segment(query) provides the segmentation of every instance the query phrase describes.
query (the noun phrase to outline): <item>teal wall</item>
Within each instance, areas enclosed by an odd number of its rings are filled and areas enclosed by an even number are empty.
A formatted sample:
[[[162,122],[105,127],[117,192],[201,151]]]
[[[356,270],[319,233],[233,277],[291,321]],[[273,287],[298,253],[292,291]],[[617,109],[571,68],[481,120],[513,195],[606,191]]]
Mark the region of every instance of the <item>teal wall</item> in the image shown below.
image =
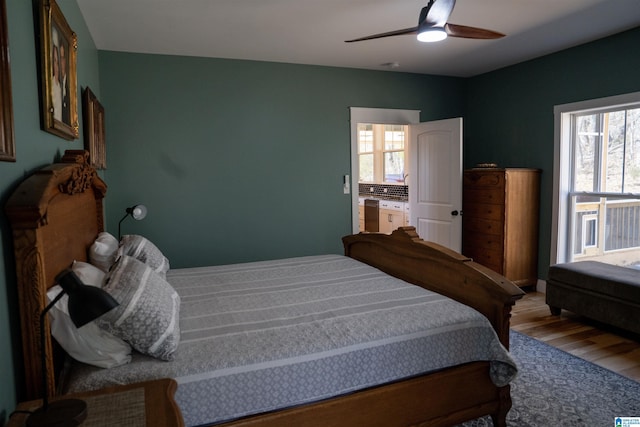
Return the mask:
[[[468,86],[464,152],[466,166],[471,167],[480,162],[495,162],[504,167],[530,167],[542,169],[541,192],[538,277],[545,280],[550,260],[550,243],[551,239],[554,130],[554,106],[574,102],[640,91],[640,56],[638,49],[640,42],[640,27],[614,36],[483,75],[468,79]]]
[[[349,106],[421,109],[423,121],[463,115],[465,91],[463,79],[384,72],[186,57],[97,52],[75,1],[58,0],[68,22],[79,37],[78,74],[80,89],[90,86],[105,107],[107,126],[107,170],[101,174],[109,184],[106,212],[108,230],[117,233],[119,219],[126,206],[145,202],[151,211],[143,222],[123,222],[123,232],[145,233],[167,253],[174,267],[341,251],[340,237],[350,232],[350,198],[342,193],[342,175],[350,173]],[[0,201],[3,206],[15,186],[31,172],[58,159],[64,150],[83,148],[83,139],[69,142],[40,130],[38,95],[37,52],[31,1],[8,0],[9,29],[17,163],[0,162]],[[13,253],[11,234],[4,212],[0,212],[0,226],[2,230],[0,293],[0,347],[14,349],[0,354],[0,426],[20,398],[22,369]]]
[[[504,166],[528,166],[544,169],[541,220],[540,276],[544,275],[549,254],[553,135],[553,105],[640,90],[638,54],[639,29],[533,61],[469,79],[271,63],[97,51],[74,0],[58,0],[69,24],[79,34],[78,79],[81,89],[89,85],[105,107],[107,124],[107,170],[101,174],[110,185],[106,204],[108,229],[115,233],[124,207],[143,202],[151,209],[147,218],[139,223],[129,219],[123,223],[123,233],[145,233],[165,251],[175,267],[342,251],[339,237],[350,232],[351,198],[342,193],[342,175],[350,173],[349,106],[420,109],[422,121],[458,116],[465,116],[465,166],[482,161],[495,161]],[[15,163],[0,162],[0,202],[2,206],[17,183],[34,170],[57,159],[64,150],[83,148],[82,138],[71,143],[40,130],[37,61],[32,4],[29,0],[7,0],[17,159]],[[0,251],[0,347],[14,352],[0,352],[0,426],[21,394],[20,343],[11,234],[4,213],[0,212],[1,244]]]
[[[399,73],[247,61],[107,52],[100,51],[101,80],[107,127],[107,181],[109,185],[108,207],[108,229],[117,231],[117,222],[127,206],[143,203],[150,209],[147,218],[139,223],[129,219],[122,224],[122,233],[143,233],[160,247],[175,267],[216,264],[324,253],[342,253],[341,237],[351,232],[351,195],[342,194],[343,175],[350,174],[349,106],[415,109],[422,110],[421,120],[429,120],[463,115],[465,85],[463,79]]]
[[[33,171],[56,160],[67,149],[79,149],[83,147],[83,138],[70,142],[41,130],[38,85],[37,54],[33,6],[31,0],[7,0],[8,26],[12,84],[16,151],[17,162],[0,162],[0,207],[4,205],[15,186],[27,175]],[[0,249],[0,350],[0,427],[9,415],[21,393],[22,366],[21,361],[21,346],[17,308],[17,295],[15,287],[15,271],[10,227],[4,214],[4,209],[0,209],[0,227],[2,242]],[[78,34],[79,44],[77,68],[78,82],[81,89],[89,85],[95,93],[100,94],[98,53],[75,0],[57,0],[71,28]]]

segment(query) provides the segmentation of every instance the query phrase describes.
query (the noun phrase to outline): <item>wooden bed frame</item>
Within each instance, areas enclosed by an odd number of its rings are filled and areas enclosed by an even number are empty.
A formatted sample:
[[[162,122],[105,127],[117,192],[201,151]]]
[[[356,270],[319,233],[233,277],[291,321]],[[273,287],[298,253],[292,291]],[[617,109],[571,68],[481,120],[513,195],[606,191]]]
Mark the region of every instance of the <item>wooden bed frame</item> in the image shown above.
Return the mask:
[[[25,371],[25,400],[40,397],[42,392],[39,315],[45,306],[46,290],[54,285],[54,277],[75,260],[86,261],[88,248],[104,227],[102,200],[106,193],[106,186],[88,162],[88,154],[81,150],[68,150],[60,162],[44,168],[25,179],[10,197],[5,208],[13,230]],[[364,390],[319,402],[244,418],[220,425],[225,427],[336,426],[447,426],[490,414],[496,426],[505,426],[507,413],[511,406],[510,387],[496,387],[489,379],[489,362],[475,362]],[[502,343],[508,348],[510,310],[516,300],[522,297],[523,292],[507,279],[457,253],[419,238],[413,227],[402,227],[390,235],[361,233],[343,238],[346,255],[376,267],[396,277],[450,297],[475,308],[489,319]],[[48,359],[50,390],[55,390],[57,375],[54,371],[54,357]],[[52,340],[48,335],[46,345],[52,350]]]

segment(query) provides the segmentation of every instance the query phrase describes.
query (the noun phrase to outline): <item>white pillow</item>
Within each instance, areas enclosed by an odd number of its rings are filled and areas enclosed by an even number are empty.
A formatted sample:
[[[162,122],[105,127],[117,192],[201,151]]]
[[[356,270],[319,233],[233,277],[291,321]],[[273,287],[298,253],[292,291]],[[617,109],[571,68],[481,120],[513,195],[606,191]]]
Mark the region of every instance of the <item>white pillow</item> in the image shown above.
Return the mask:
[[[84,262],[78,261],[74,261],[72,265],[72,269],[73,271],[83,283],[89,285],[97,287],[101,287],[106,273],[99,268],[91,264]]]
[[[138,235],[125,235],[121,238],[118,256],[127,255],[133,257],[149,266],[157,273],[158,272],[163,278],[170,267],[168,259],[163,254],[158,247],[145,237]]]
[[[108,272],[111,266],[115,262],[119,244],[117,239],[114,236],[107,232],[101,232],[92,245],[89,250],[89,257],[90,263],[99,268],[106,273]]]
[[[65,294],[48,312],[51,326],[51,333],[56,340],[69,355],[78,361],[102,368],[109,368],[129,363],[131,359],[131,347],[125,342],[97,326],[94,320],[78,329],[73,323],[68,312],[68,295]],[[57,284],[47,292],[48,300],[52,301],[63,289]]]
[[[159,274],[154,272],[150,266],[130,256],[123,255],[115,263],[105,279],[103,287],[121,304],[95,321],[100,327],[127,341],[136,351],[164,360],[171,360],[180,340],[179,316],[180,302],[180,297],[170,284]]]

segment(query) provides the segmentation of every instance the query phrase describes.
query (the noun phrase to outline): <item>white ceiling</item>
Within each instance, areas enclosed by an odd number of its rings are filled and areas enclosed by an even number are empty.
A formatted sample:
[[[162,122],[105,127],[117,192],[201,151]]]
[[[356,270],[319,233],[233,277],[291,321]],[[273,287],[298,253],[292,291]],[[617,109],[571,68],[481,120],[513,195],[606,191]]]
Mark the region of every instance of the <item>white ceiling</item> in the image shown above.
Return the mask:
[[[640,26],[640,0],[459,0],[448,22],[500,31],[508,36],[497,40],[471,40],[450,37],[443,42],[428,44],[418,42],[414,36],[401,36],[346,44],[344,40],[418,25],[418,14],[428,0],[121,0],[77,0],[97,48],[102,50],[269,61],[467,77],[490,71]],[[388,63],[397,63],[398,67],[389,67]]]

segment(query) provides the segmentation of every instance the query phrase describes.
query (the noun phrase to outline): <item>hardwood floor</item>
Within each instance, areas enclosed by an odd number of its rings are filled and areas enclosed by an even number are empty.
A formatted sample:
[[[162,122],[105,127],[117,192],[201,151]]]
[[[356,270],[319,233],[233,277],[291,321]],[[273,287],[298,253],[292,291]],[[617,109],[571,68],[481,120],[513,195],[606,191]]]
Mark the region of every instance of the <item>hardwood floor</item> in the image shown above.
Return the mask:
[[[511,325],[512,329],[527,335],[579,357],[640,382],[640,336],[621,331],[576,315],[563,309],[561,316],[552,316],[545,302],[545,294],[537,292],[529,292],[521,300],[517,302],[512,312]]]

